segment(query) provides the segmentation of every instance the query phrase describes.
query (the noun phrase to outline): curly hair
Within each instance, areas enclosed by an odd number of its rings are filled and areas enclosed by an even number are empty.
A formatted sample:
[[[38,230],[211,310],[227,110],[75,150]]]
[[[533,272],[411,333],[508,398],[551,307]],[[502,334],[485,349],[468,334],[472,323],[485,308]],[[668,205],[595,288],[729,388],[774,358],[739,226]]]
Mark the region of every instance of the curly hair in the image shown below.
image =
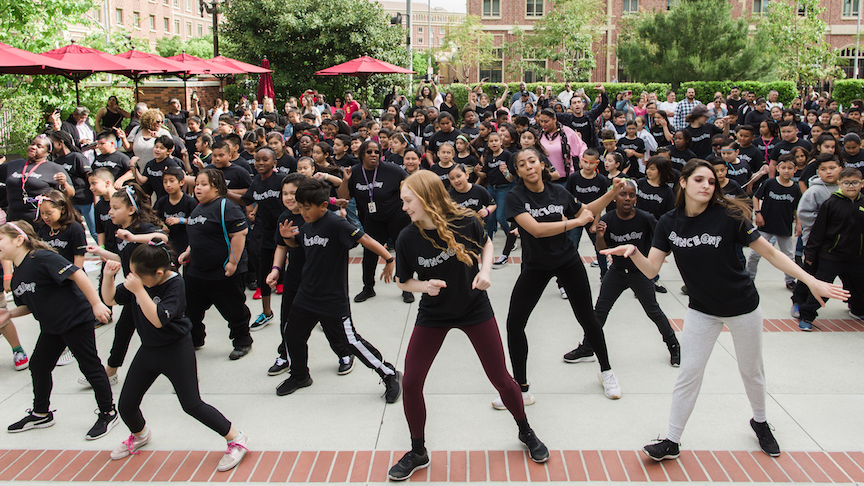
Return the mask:
[[[160,110],[155,108],[146,110],[140,117],[140,126],[143,128],[149,128],[155,124],[162,123],[158,120],[162,120],[163,115]]]

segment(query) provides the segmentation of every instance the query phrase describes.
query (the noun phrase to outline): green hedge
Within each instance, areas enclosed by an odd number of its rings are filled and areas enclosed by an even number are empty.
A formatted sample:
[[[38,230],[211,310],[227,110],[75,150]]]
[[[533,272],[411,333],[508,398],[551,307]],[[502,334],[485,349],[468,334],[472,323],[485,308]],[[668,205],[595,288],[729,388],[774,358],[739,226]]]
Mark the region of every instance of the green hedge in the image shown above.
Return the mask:
[[[864,80],[854,79],[844,79],[834,81],[834,88],[832,94],[833,99],[837,100],[841,106],[847,107],[850,106],[850,102],[855,99],[864,99]]]
[[[779,95],[778,100],[785,105],[789,105],[792,100],[798,96],[795,83],[791,81],[759,82],[755,81],[695,81],[691,82],[682,83],[678,95],[679,100],[683,98],[683,95],[687,88],[694,88],[696,92],[696,99],[706,103],[713,101],[714,93],[720,92],[727,96],[732,86],[738,86],[742,90],[751,91],[756,93],[758,97],[767,97],[768,92],[772,90],[777,90]]]

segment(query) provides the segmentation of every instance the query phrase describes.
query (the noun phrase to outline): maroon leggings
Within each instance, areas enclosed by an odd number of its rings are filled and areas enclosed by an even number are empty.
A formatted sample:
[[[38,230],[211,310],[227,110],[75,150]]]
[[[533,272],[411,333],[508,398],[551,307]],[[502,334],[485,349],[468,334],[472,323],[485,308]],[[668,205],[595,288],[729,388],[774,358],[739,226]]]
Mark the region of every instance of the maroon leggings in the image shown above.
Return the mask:
[[[423,438],[426,419],[426,410],[423,389],[428,372],[448,332],[454,328],[460,329],[467,335],[475,349],[489,380],[498,391],[503,402],[516,420],[522,420],[526,418],[520,387],[507,371],[502,343],[495,317],[476,325],[441,327],[423,327],[415,326],[409,343],[405,360],[405,369],[403,381],[403,405],[410,432],[412,438]]]

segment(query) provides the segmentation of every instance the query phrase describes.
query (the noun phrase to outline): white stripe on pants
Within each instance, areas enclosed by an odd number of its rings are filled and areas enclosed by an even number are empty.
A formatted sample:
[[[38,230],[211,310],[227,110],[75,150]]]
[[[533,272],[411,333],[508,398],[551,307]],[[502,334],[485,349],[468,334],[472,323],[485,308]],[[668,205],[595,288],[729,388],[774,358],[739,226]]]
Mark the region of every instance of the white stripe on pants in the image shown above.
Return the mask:
[[[782,253],[794,261],[794,254],[797,241],[797,236],[782,236],[760,232],[761,236],[767,240],[772,245],[776,242],[777,246]],[[755,279],[758,264],[761,258],[759,253],[751,249],[746,268],[747,271],[750,275],[751,279]],[[795,283],[795,278],[787,274],[784,274],[785,283]]]
[[[706,365],[724,324],[731,331],[739,370],[753,413],[753,418],[758,422],[766,422],[765,409],[766,393],[763,361],[762,356],[762,337],[763,329],[761,305],[750,313],[731,317],[719,317],[710,315],[688,308],[684,319],[684,329],[680,336],[681,354],[681,362],[680,371],[674,388],[667,439],[679,443],[685,426],[692,412],[700,391]]]

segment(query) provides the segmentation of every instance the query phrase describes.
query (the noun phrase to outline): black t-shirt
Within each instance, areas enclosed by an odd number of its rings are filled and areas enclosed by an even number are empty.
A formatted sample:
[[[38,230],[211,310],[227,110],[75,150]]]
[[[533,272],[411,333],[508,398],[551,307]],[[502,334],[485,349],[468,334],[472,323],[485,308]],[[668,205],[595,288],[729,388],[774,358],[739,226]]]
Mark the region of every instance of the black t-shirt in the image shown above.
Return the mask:
[[[91,328],[95,319],[90,303],[77,285],[68,278],[80,269],[55,252],[44,250],[36,250],[29,253],[14,271],[11,286],[15,304],[19,306],[27,306],[40,325],[41,331],[50,334],[63,334],[79,325],[86,324]]]
[[[156,305],[161,328],[155,327],[144,314],[140,307],[134,294],[125,288],[124,284],[116,285],[115,301],[131,310],[134,323],[141,341],[142,346],[153,347],[167,346],[177,342],[186,337],[191,331],[192,323],[185,315],[186,304],[185,287],[183,279],[178,273],[175,273],[162,284],[152,287],[145,287],[148,294]]]
[[[844,163],[844,167],[853,167],[858,169],[864,172],[864,150],[859,149],[858,153],[855,155],[849,155],[844,149],[842,152]]]
[[[792,236],[792,228],[794,221],[794,213],[798,206],[801,196],[799,185],[793,182],[789,187],[782,186],[776,178],[769,179],[755,192],[754,196],[762,201],[760,211],[766,224],[758,229],[769,234],[781,236]]]
[[[764,164],[764,152],[760,152],[758,148],[751,144],[749,147],[739,147],[739,152],[738,159],[742,162],[747,163],[750,169],[750,173],[753,174],[759,171]]]
[[[165,221],[170,217],[184,218],[188,219],[191,215],[197,205],[197,200],[185,193],[182,193],[181,199],[176,205],[171,203],[170,199],[170,195],[166,195],[156,201],[153,208],[159,218]],[[173,225],[169,225],[165,223],[169,231],[168,235],[171,245],[176,253],[179,254],[185,251],[189,244],[186,224],[180,223]]]
[[[164,170],[170,167],[176,167],[181,168],[182,166],[180,162],[172,157],[166,157],[163,161],[151,160],[146,163],[141,175],[148,178],[146,183],[141,187],[149,194],[154,194],[157,200],[167,194],[162,183],[162,177]]]
[[[499,166],[505,163],[509,172],[515,176],[515,168],[512,164],[512,155],[508,150],[503,150],[499,155],[494,155],[491,151],[487,151],[484,157],[484,163],[483,170],[486,174],[487,180],[487,185],[495,186],[512,184],[506,179]]]
[[[47,224],[40,227],[38,231],[38,235],[41,240],[51,246],[64,258],[70,262],[74,262],[75,255],[85,255],[87,244],[85,230],[83,226],[77,222],[73,222],[65,228],[60,229],[58,233],[52,235],[52,230]]]
[[[758,130],[759,127],[762,121],[768,120],[771,124],[771,118],[770,111],[766,109],[765,111],[760,112],[754,108],[747,112],[742,123],[752,126]],[[739,123],[741,123],[741,119],[739,115]]]
[[[774,137],[768,140],[765,140],[761,137],[756,137],[753,144],[760,153],[762,157],[763,163],[770,163],[770,155],[776,146],[781,140],[780,138]],[[761,168],[761,164],[759,167]]]
[[[36,208],[37,204],[35,197],[41,195],[51,189],[59,189],[59,185],[53,178],[56,173],[65,173],[68,182],[71,178],[60,165],[47,161],[38,164],[19,159],[0,165],[0,181],[5,181],[7,198],[9,204],[7,212],[7,221],[22,220],[33,222],[36,217]]]
[[[466,135],[471,142],[479,136],[479,128],[475,127],[471,127],[463,126],[460,130],[462,134]]]
[[[705,124],[698,128],[689,125],[685,130],[690,133],[692,140],[692,152],[695,153],[698,158],[704,159],[713,153],[711,142],[714,135],[723,133],[724,132],[713,124]]]
[[[526,212],[539,222],[561,222],[564,216],[571,219],[578,213],[582,206],[562,185],[545,183],[541,193],[532,192],[523,185],[519,185],[509,191],[506,197],[506,215],[508,220],[515,222],[516,216]],[[578,252],[571,239],[564,233],[539,239],[523,229],[519,231],[523,244],[523,264],[525,268],[544,270],[549,270],[569,266],[579,260]]]
[[[738,183],[742,188],[746,186],[751,174],[749,164],[738,159],[737,163],[729,164],[727,162],[727,177],[732,180]]]
[[[294,306],[313,312],[317,315],[346,317],[351,311],[348,296],[348,251],[355,246],[364,233],[349,222],[330,211],[314,222],[303,225],[295,238],[303,254],[304,262],[300,286],[294,302]]]
[[[658,147],[663,147],[668,146],[670,142],[666,139],[664,130],[662,126],[655,123],[650,129],[650,133],[655,140]]]
[[[281,185],[285,175],[274,172],[266,179],[262,180],[261,175],[256,175],[248,191],[242,196],[242,200],[248,205],[257,204],[258,207],[255,214],[255,220],[256,226],[260,225],[264,232],[261,244],[261,249],[274,249],[276,244],[273,236],[277,231],[277,220],[279,216],[285,209],[281,197]]]
[[[252,154],[244,150],[238,154],[239,158],[241,158],[251,164],[254,164],[254,154]]]
[[[118,253],[116,242],[115,233],[118,228],[112,221],[109,213],[110,209],[110,201],[100,198],[94,204],[95,227],[97,234],[104,234],[104,249],[113,253]]]
[[[727,98],[726,101],[728,112],[730,114],[735,113],[737,114],[741,105],[745,104],[746,102],[744,98],[740,98],[736,100],[732,98]],[[739,120],[742,122],[744,120]]]
[[[196,206],[187,222],[187,231],[191,253],[191,260],[187,267],[188,276],[195,278],[219,280],[226,279],[224,266],[232,251],[226,238],[225,231],[227,231],[229,241],[232,234],[247,229],[247,222],[245,212],[236,204],[224,198],[218,198],[213,201]],[[247,269],[247,257],[245,249],[241,255],[233,255],[238,261],[235,274],[245,273]],[[222,213],[222,203],[225,199],[224,221]]]
[[[139,245],[139,243],[131,242],[115,237],[115,244],[119,254],[124,275],[130,274],[130,259],[133,252]],[[149,223],[139,223],[123,229],[125,229],[136,235],[155,233],[163,233],[161,228]]]
[[[286,152],[284,152],[282,157],[278,158],[276,162],[276,171],[284,175],[292,172],[296,172],[297,168],[297,160]]]
[[[184,110],[180,110],[180,112],[176,114],[172,113],[165,113],[165,119],[170,120],[176,128],[177,133],[179,137],[183,138],[186,134],[188,132],[187,121],[190,115],[188,111]]]
[[[428,143],[429,150],[436,154],[439,146],[440,147],[443,143],[448,141],[455,144],[455,140],[462,132],[455,128],[448,133],[445,133],[440,130],[436,132],[429,138]]]
[[[232,163],[223,168],[218,167],[214,164],[211,164],[205,167],[205,169],[210,168],[222,171],[228,189],[248,189],[251,185],[252,179],[249,173],[244,169]]]
[[[116,151],[110,154],[101,154],[96,156],[95,161],[91,164],[91,168],[94,172],[97,169],[104,169],[109,170],[116,180],[127,173],[130,169],[130,159],[126,154]]]
[[[449,174],[451,170],[455,167],[455,163],[452,163],[449,167],[445,168],[439,164],[435,164],[430,167],[430,170],[437,175],[438,175],[444,185],[445,190],[449,190],[451,186],[449,179]]]
[[[203,132],[195,132],[187,131],[182,137],[184,140],[184,145],[185,145],[190,162],[198,151],[196,147],[196,142],[198,137]]]
[[[287,248],[286,261],[283,278],[283,288],[284,292],[296,292],[299,287],[301,280],[302,270],[305,262],[303,249],[287,246],[287,245],[278,230],[278,225],[282,224],[286,221],[291,221],[298,229],[306,223],[301,214],[294,214],[289,210],[285,210],[279,217],[277,221],[277,230],[274,239],[275,245]]]
[[[231,160],[230,163],[239,167],[245,170],[250,176],[250,178],[257,173],[249,162],[238,155],[236,159]]]
[[[466,157],[462,157],[457,153],[456,158],[455,156],[454,162],[458,164],[463,164],[469,167],[476,167],[479,163],[478,159],[472,154],[470,154]]]
[[[93,195],[89,188],[89,183],[86,176],[92,171],[89,160],[83,154],[76,152],[70,152],[69,154],[62,156],[56,158],[54,162],[64,168],[71,179],[70,181],[75,190],[75,196],[72,197],[73,204],[78,205],[92,204],[93,200]]]
[[[747,195],[740,185],[734,180],[727,178],[727,184],[721,188],[724,195],[728,198],[734,198],[747,199]]]
[[[564,188],[577,199],[581,204],[587,204],[592,202],[601,197],[606,193],[609,186],[609,180],[604,176],[600,174],[596,174],[593,178],[587,179],[583,176],[581,170],[573,173],[568,177]]]
[[[444,280],[447,284],[436,297],[422,293],[415,325],[422,327],[445,327],[456,324],[463,325],[479,324],[493,318],[494,314],[486,291],[471,288],[473,281],[479,271],[479,259],[471,257],[472,266],[459,261],[454,250],[441,250],[449,247],[440,237],[436,231],[424,231],[425,235],[435,241],[435,246],[423,236],[420,229],[414,224],[410,224],[402,230],[396,242],[397,259],[395,276],[403,283],[415,277],[421,281],[436,279]],[[450,222],[450,227],[457,242],[463,244],[466,252],[472,252],[479,256],[487,240],[484,225],[476,217],[463,217]]]
[[[697,157],[695,153],[691,149],[686,149],[683,151],[679,151],[673,144],[667,147],[669,151],[671,163],[674,169],[680,172],[685,164],[690,160]]]
[[[346,152],[346,154],[341,158],[334,158],[334,163],[340,167],[352,167],[360,163],[356,157],[351,154]]]
[[[617,148],[626,153],[626,149],[631,149],[639,153],[645,154],[645,143],[641,138],[637,137],[631,140],[625,136],[621,138],[617,141]],[[635,156],[630,156],[628,160],[629,165],[633,166],[638,171],[638,163],[639,157]],[[636,174],[631,172],[631,176]]]
[[[751,312],[759,306],[759,296],[749,274],[738,259],[735,248],[736,243],[747,247],[761,236],[759,232],[750,221],[742,222],[728,215],[725,208],[715,204],[707,208],[698,216],[688,217],[681,208],[677,208],[664,215],[658,222],[652,245],[662,251],[674,253],[675,261],[688,291],[690,308],[713,316],[726,317],[737,316]]]
[[[463,194],[451,187],[449,190],[450,197],[461,207],[470,209],[476,212],[495,203],[488,191],[483,187],[477,184],[471,184],[471,188]]]
[[[637,181],[637,208],[646,211],[656,218],[660,217],[667,212],[674,208],[675,198],[673,190],[667,184],[662,184],[658,187],[655,187],[648,182],[647,178],[642,178]]]
[[[649,254],[657,221],[655,217],[649,212],[636,208],[634,216],[630,219],[624,220],[617,215],[617,211],[606,212],[600,219],[607,224],[604,239],[608,248],[612,248],[627,244],[634,244],[643,255]],[[618,256],[612,256],[612,267],[622,269],[637,270],[631,259]]]
[[[408,175],[404,170],[393,164],[385,163],[379,163],[375,169],[371,170],[364,169],[361,163],[351,167],[352,174],[348,182],[350,195],[355,198],[360,218],[362,222],[367,218],[377,221],[390,221],[398,217],[402,214],[400,193],[402,180],[406,179]],[[374,203],[374,212],[370,212],[370,203]]]
[[[812,152],[813,147],[811,143],[799,137],[795,142],[788,142],[784,140],[778,142],[770,153],[770,160],[779,161],[779,157],[790,153],[796,147],[802,147],[809,152]]]

